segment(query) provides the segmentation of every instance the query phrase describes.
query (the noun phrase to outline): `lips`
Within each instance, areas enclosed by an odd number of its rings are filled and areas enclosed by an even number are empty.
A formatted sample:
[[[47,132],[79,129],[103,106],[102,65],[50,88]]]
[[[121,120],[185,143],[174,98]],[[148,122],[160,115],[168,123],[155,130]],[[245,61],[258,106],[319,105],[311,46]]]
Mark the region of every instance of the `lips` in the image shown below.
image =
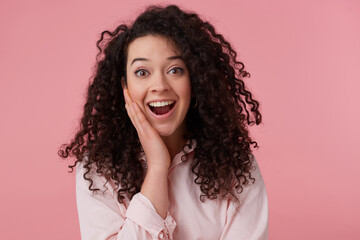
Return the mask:
[[[177,104],[176,100],[175,102],[169,105],[165,106],[167,108],[157,107],[151,107],[148,103],[146,108],[150,115],[154,117],[155,119],[164,120],[171,116],[174,111],[175,107],[176,109],[176,102]],[[160,109],[161,108],[163,109]]]
[[[171,111],[171,110],[174,106],[176,102],[173,103],[169,105],[158,107],[153,107],[149,105],[150,110],[157,115],[162,115],[167,113]]]
[[[150,101],[147,102],[147,106],[148,105],[153,102],[161,102],[168,101],[172,101],[177,102],[173,99],[169,99],[171,98],[167,99],[154,99]]]

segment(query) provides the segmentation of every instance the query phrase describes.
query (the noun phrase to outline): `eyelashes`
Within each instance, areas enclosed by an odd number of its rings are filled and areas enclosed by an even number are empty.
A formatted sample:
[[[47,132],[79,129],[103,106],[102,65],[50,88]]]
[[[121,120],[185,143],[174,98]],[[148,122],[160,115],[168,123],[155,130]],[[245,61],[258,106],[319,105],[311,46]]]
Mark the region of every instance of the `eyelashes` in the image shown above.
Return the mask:
[[[142,68],[138,69],[138,70],[134,72],[137,77],[145,77],[149,74],[147,70]],[[184,69],[180,67],[175,67],[171,68],[168,72],[173,72],[175,70],[179,73],[174,73],[177,74],[182,74],[184,71]],[[140,72],[140,76],[139,74]]]
[[[136,71],[135,70],[135,75],[139,77],[145,77],[145,75],[143,74],[139,75],[138,73],[147,73],[148,75],[148,71],[144,69],[140,69]]]
[[[179,74],[182,74],[184,71],[185,70],[179,67],[175,67],[169,70],[169,72],[170,72],[175,69],[179,71]]]

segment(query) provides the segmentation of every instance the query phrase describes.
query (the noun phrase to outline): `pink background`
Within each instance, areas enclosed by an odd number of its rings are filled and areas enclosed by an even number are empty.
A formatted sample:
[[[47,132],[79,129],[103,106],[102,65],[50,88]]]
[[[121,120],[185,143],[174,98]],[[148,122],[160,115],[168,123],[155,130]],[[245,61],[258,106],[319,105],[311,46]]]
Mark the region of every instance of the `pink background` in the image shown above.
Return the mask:
[[[233,44],[245,66],[252,76],[247,82],[255,97],[260,101],[264,124],[250,129],[261,148],[255,152],[263,174],[268,191],[270,216],[269,239],[360,239],[360,182],[358,173],[360,168],[359,124],[360,120],[360,4],[359,0],[257,1],[172,1],[183,7],[198,12],[203,18],[208,20]],[[97,51],[95,45],[101,30],[112,29],[123,20],[129,20],[144,9],[145,4],[159,2],[134,0],[110,1],[34,1],[0,1],[1,36],[0,41],[0,110],[0,151],[1,157],[0,178],[0,239],[80,239],[75,197],[75,175],[67,173],[67,165],[71,161],[64,161],[57,156],[57,149],[62,143],[69,142],[77,126],[84,101],[85,91]]]

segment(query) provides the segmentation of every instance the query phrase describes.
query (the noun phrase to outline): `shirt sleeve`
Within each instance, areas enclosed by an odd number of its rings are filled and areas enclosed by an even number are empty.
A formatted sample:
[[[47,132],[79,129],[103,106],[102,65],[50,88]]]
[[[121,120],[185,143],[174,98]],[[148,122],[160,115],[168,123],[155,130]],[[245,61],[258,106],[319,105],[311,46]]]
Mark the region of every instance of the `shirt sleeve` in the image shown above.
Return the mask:
[[[168,212],[165,220],[157,213],[151,201],[140,192],[134,195],[126,209],[126,204],[122,204],[117,201],[117,193],[109,182],[106,182],[105,178],[93,173],[90,178],[94,181],[92,187],[101,189],[95,193],[87,188],[90,183],[83,178],[84,170],[81,162],[76,168],[76,197],[81,237],[82,240],[112,240],[133,239],[144,240],[173,239],[172,234],[177,224]]]
[[[253,159],[253,165],[255,168],[251,173],[256,180],[252,185],[252,181],[247,185],[243,187],[243,191],[238,195],[240,202],[240,206],[236,205],[236,203],[231,202],[227,212],[227,220],[222,234],[219,240],[230,240],[234,239],[243,240],[268,240],[268,202],[266,190],[263,178],[260,171],[259,166],[256,161],[255,157],[251,155]]]

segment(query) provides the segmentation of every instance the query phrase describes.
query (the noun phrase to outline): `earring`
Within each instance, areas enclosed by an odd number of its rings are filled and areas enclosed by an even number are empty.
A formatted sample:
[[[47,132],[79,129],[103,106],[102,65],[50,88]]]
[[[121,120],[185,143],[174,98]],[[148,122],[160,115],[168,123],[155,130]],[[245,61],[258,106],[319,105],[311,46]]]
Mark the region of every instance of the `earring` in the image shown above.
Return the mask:
[[[192,101],[194,98],[195,100],[196,101],[194,106],[191,106],[191,103],[190,104],[191,108],[195,108],[198,104],[198,102],[196,98],[194,97],[192,97],[191,100]]]

